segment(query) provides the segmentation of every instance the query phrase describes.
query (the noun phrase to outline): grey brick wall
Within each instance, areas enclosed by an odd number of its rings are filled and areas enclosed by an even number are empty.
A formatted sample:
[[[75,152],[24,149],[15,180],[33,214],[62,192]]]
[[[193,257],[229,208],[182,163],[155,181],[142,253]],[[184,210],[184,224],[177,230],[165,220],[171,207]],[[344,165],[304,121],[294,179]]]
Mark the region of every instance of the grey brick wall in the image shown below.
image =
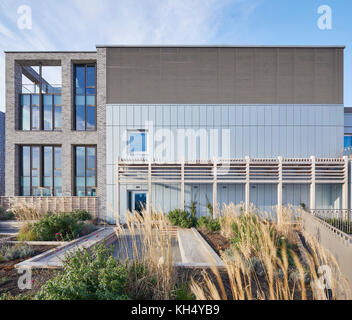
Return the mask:
[[[5,113],[1,112],[0,113],[0,196],[4,195],[5,191]]]
[[[6,141],[7,149],[5,182],[6,186],[6,196],[19,195],[20,191],[19,178],[19,167],[18,146],[29,144],[46,144],[44,145],[56,144],[62,146],[62,180],[63,196],[69,196],[73,195],[74,182],[73,171],[73,145],[97,145],[98,160],[97,167],[97,193],[99,197],[99,211],[105,209],[105,181],[106,177],[105,166],[105,77],[105,54],[103,49],[98,52],[91,52],[6,52],[6,104],[7,108],[6,131]],[[33,64],[44,60],[46,64],[61,62],[62,70],[62,124],[63,126],[61,131],[22,131],[18,130],[19,118],[19,95],[21,88],[21,71],[20,64],[30,61]],[[72,128],[74,112],[73,111],[73,63],[81,63],[92,62],[97,60],[97,88],[98,92],[97,99],[97,131],[74,131]]]

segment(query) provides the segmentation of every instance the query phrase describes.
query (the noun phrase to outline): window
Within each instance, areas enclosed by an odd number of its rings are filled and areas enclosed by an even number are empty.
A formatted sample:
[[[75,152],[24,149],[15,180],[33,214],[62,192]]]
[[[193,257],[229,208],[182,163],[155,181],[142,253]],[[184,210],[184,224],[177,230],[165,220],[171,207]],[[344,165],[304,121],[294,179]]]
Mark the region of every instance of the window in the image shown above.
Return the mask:
[[[351,148],[352,146],[352,136],[346,135],[348,136],[344,136],[344,148]]]
[[[96,146],[76,146],[75,149],[75,196],[96,196],[96,183],[97,179],[96,172]]]
[[[21,178],[20,176],[21,196],[62,196],[62,185],[61,162],[61,147],[55,146],[22,146],[20,149],[20,158],[21,162],[20,166]]]
[[[128,151],[129,155],[145,155],[147,152],[147,132],[144,130],[138,130],[136,131],[128,131],[128,142],[127,140],[128,147]]]
[[[47,131],[58,130],[62,129],[61,114],[62,110],[61,95],[61,84],[57,84],[61,81],[61,67],[45,66],[22,66],[22,92],[20,96],[20,112],[21,116],[20,123],[20,129],[25,131],[32,130],[43,130]]]
[[[74,69],[75,71],[75,130],[81,131],[92,130],[96,130],[96,68],[95,64],[89,64],[85,65],[75,65]]]

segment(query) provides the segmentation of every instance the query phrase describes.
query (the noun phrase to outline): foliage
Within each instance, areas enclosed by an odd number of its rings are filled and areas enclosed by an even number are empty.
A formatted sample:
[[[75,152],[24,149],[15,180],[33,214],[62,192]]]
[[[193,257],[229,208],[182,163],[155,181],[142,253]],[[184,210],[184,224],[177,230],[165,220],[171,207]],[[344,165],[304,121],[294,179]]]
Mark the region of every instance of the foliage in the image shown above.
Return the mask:
[[[220,223],[219,219],[213,219],[212,217],[208,216],[202,216],[198,218],[197,223],[197,227],[200,228],[205,228],[209,230],[210,231],[219,231],[221,227],[220,228]]]
[[[41,289],[35,297],[36,299],[45,300],[125,300],[129,298],[128,293],[128,269],[127,265],[123,264],[118,260],[113,258],[112,251],[103,245],[97,245],[92,249],[92,254],[86,249],[79,250],[65,260],[63,267],[63,272],[47,282]]]
[[[196,300],[196,298],[195,296],[190,289],[188,284],[186,283],[182,283],[176,287],[174,294],[174,300]]]
[[[33,230],[32,228],[32,224],[31,224],[28,223],[21,227],[17,236],[17,240],[20,241],[35,241],[37,240],[37,236]]]
[[[171,211],[170,211],[167,216],[171,224],[175,226],[179,226],[185,228],[190,228],[194,226],[195,226],[195,222],[189,212],[184,210],[179,209],[175,209]]]
[[[3,259],[1,260],[6,261],[10,261],[18,259],[22,259],[26,258],[35,254],[35,250],[30,246],[26,245],[2,245],[4,246],[0,246],[0,255]]]
[[[81,221],[85,221],[92,220],[92,218],[91,214],[86,211],[87,210],[81,210],[77,209],[73,211],[72,214],[77,220]]]
[[[10,211],[4,211],[4,209],[2,208],[0,208],[0,221],[11,220],[15,219],[15,218],[14,214]]]
[[[80,220],[86,220],[91,217],[86,211],[76,211],[72,213],[64,213],[56,214],[49,212],[38,221],[31,224],[27,224],[21,228],[18,236],[18,240],[23,241],[69,241],[85,234],[87,234],[95,230],[95,226],[91,224],[85,224]]]
[[[190,212],[190,216],[192,223],[193,226],[196,225],[197,218],[196,217],[196,210],[197,202],[195,201],[193,201],[191,205]]]
[[[338,229],[348,234],[351,234],[352,232],[352,221],[348,221],[334,218],[327,218],[329,219],[324,219],[324,221]]]

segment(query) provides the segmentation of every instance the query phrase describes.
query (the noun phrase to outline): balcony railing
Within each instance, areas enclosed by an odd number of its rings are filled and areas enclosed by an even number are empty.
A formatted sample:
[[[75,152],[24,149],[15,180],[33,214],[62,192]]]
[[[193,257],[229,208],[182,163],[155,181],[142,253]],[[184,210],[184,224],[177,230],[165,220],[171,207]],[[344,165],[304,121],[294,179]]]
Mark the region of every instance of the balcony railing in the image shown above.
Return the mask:
[[[62,90],[62,85],[60,84],[42,84],[42,93],[44,94],[48,93],[49,94],[61,94]],[[39,94],[40,92],[40,86],[36,84],[23,84],[22,87],[22,94]]]
[[[350,209],[316,209],[314,210],[309,210],[311,214],[312,214],[316,217],[328,223],[334,227],[348,234],[352,234],[352,210]]]

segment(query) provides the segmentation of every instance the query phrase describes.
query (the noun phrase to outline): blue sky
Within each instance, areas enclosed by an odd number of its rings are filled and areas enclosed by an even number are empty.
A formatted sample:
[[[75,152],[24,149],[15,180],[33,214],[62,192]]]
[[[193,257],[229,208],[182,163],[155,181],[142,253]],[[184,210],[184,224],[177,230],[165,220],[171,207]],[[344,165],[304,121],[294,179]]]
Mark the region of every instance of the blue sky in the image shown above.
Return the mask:
[[[95,50],[95,44],[222,44],[241,45],[245,44],[262,45],[345,45],[345,106],[352,106],[352,94],[350,89],[352,85],[352,0],[110,0],[28,0],[0,0],[0,110],[5,110],[5,76],[3,51],[10,50]],[[317,10],[320,5],[329,5],[332,10],[332,30],[320,30],[317,25],[318,15]],[[32,12],[32,29],[20,29],[17,22],[20,15],[16,12],[21,5],[28,5]]]

